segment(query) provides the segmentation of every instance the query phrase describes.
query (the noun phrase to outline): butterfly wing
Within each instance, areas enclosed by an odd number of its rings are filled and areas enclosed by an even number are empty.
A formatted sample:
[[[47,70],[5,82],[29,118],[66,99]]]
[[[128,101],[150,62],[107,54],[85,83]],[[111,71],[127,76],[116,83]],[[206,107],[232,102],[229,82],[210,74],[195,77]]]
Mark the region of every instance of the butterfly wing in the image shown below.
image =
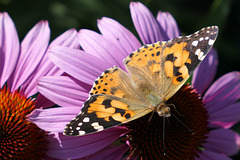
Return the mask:
[[[138,118],[152,111],[148,109],[149,108],[139,106],[133,102],[130,101],[126,99],[121,98],[114,96],[103,94],[92,95],[85,103],[79,115],[75,118],[68,124],[67,125],[64,131],[64,135],[77,136],[84,135],[96,132],[119,125]]]
[[[155,91],[161,96],[165,97],[166,100],[175,94],[186,81],[196,68],[201,62],[205,57],[214,43],[216,39],[218,32],[218,26],[210,26],[202,29],[189,36],[178,37],[173,39],[166,42],[158,42],[150,45],[146,45],[134,52],[129,55],[124,61],[125,66],[131,75],[137,75],[138,79],[143,79],[148,82],[152,86],[154,86]]]
[[[141,94],[135,92],[136,87],[127,73],[117,67],[112,68],[107,70],[95,81],[91,91],[90,92],[90,97],[84,104],[81,111],[78,116],[71,121],[66,127],[64,131],[64,135],[78,136],[100,131],[104,129],[112,127],[138,118],[147,114],[152,111],[144,101],[141,97]]]

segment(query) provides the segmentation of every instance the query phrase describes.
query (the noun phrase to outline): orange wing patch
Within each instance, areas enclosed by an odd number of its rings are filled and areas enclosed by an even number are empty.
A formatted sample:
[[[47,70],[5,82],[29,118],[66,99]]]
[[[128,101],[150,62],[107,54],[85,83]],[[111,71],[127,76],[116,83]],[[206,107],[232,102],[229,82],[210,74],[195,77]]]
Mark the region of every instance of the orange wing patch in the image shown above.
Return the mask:
[[[111,121],[110,120],[109,118],[113,118],[113,120],[122,122],[123,121],[130,117],[134,116],[134,112],[130,110],[129,109],[127,104],[123,102],[119,101],[115,99],[107,99],[105,95],[101,95],[97,96],[95,97],[97,98],[91,99],[91,102],[88,107],[87,113],[91,113],[95,112],[97,118],[103,118],[107,121]]]
[[[139,69],[140,67],[145,68],[143,67],[148,68],[148,71],[150,71],[150,74],[155,74],[153,73],[159,72],[160,68],[161,59],[159,57],[161,56],[163,47],[165,43],[166,42],[156,42],[158,43],[151,44],[147,44],[137,50],[129,55],[124,61],[125,65],[131,67],[136,67],[136,65]]]
[[[97,94],[104,94],[113,95],[120,98],[124,97],[125,93],[119,89],[118,88],[119,84],[120,86],[119,78],[120,80],[119,73],[119,68],[115,67],[112,68],[104,71],[101,76],[96,79],[92,88],[89,94],[90,94],[90,96]]]
[[[164,48],[163,55],[165,57],[166,57],[164,64],[165,67],[164,67],[166,75],[169,78],[171,78],[174,85],[178,85],[182,80],[188,78],[189,76],[188,69],[185,64],[186,63],[191,64],[191,59],[189,58],[190,52],[186,50],[186,45],[189,43],[185,42],[175,43],[174,42],[166,45],[166,48]]]

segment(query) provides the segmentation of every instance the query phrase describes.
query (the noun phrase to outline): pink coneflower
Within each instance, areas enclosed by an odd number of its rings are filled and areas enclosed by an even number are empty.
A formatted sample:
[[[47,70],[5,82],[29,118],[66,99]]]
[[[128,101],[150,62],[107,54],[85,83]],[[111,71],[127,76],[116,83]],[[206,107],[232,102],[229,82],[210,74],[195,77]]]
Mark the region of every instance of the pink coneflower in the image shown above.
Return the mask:
[[[134,159],[138,158],[147,159],[229,159],[228,156],[237,153],[237,144],[238,134],[228,128],[240,120],[239,115],[240,109],[238,100],[240,96],[240,72],[234,72],[229,73],[220,78],[210,86],[214,78],[217,66],[217,57],[216,52],[212,50],[194,74],[192,84],[195,89],[190,86],[184,86],[167,102],[174,104],[177,109],[172,112],[176,115],[179,114],[175,112],[184,113],[184,117],[180,115],[177,117],[188,127],[184,127],[177,119],[172,117],[168,118],[169,123],[166,123],[165,136],[166,134],[165,145],[162,144],[163,130],[163,121],[161,117],[154,115],[149,124],[148,122],[151,115],[147,115],[129,123],[96,133],[84,136],[76,137],[63,136],[62,132],[68,122],[78,114],[83,104],[89,95],[89,92],[94,81],[103,71],[115,65],[125,70],[122,61],[130,53],[142,46],[142,45],[132,33],[116,21],[105,17],[98,21],[98,26],[101,34],[85,29],[80,30],[78,35],[80,44],[83,50],[79,50],[62,47],[54,47],[51,51],[50,57],[55,64],[71,76],[54,76],[41,78],[38,87],[42,94],[61,107],[35,110],[30,116],[31,120],[44,130],[52,132],[56,139],[50,143],[48,155],[54,158],[67,159],[119,159],[124,158]],[[156,19],[146,7],[138,2],[130,2],[130,9],[133,22],[143,44],[149,43],[153,43],[160,40],[167,40],[180,35],[176,22],[169,13],[159,12]],[[195,131],[193,135],[191,131]]]
[[[20,44],[15,26],[8,14],[4,12],[5,13],[0,13],[0,79],[0,153],[0,159],[43,159],[46,155],[48,147],[47,133],[31,122],[27,120],[27,116],[36,108],[50,106],[48,105],[53,103],[47,101],[43,96],[38,96],[35,98],[38,91],[36,87],[37,79],[43,76],[49,75],[60,75],[64,72],[58,68],[52,63],[48,57],[48,52],[49,48],[58,45],[74,48],[78,48],[77,37],[77,32],[74,30],[67,31],[55,40],[49,45],[50,31],[47,21],[41,21],[32,28]]]

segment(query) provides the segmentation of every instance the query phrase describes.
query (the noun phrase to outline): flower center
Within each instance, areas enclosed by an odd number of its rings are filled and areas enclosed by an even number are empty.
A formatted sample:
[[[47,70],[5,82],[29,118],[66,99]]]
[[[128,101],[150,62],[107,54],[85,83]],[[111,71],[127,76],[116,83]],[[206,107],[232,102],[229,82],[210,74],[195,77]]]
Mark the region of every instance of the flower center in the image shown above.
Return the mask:
[[[201,152],[202,147],[202,143],[204,143],[208,132],[208,116],[207,111],[203,108],[203,104],[200,98],[196,92],[187,85],[184,85],[174,96],[167,101],[171,109],[171,117],[160,117],[156,112],[151,118],[151,113],[134,121],[130,122],[126,125],[130,130],[127,136],[129,141],[132,148],[132,152],[138,152],[143,159],[166,159],[170,160],[183,159],[193,159],[198,156],[198,152]]]
[[[4,87],[4,88],[0,90],[0,159],[40,159],[43,157],[46,150],[46,144],[47,142],[45,138],[45,132],[39,129],[36,125],[32,123],[27,120],[26,116],[32,112],[35,106],[35,102],[31,99],[16,91],[12,93]]]

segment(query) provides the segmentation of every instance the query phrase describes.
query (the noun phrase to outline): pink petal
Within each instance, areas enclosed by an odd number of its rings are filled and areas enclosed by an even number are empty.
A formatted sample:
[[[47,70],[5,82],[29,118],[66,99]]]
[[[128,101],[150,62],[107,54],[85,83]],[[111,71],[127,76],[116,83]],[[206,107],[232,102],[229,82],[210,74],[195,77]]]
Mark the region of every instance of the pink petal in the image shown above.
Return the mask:
[[[137,2],[131,2],[130,4],[130,8],[132,20],[137,31],[144,45],[145,44],[150,44],[160,41],[161,34],[157,23],[154,17],[147,7],[142,4],[143,3]]]
[[[233,130],[225,129],[215,129],[211,131],[210,131],[208,135],[207,141],[208,142],[204,144],[205,149],[209,151],[214,152],[219,154],[232,155],[236,153],[238,149],[236,135],[235,137],[235,132],[231,131]]]
[[[40,93],[49,99],[53,102],[61,106],[66,107],[79,107],[79,111],[84,101],[85,102],[90,94],[88,94],[89,90],[89,86],[85,86],[83,85],[81,86],[73,81],[73,80],[66,76],[51,76],[47,77],[43,77],[39,79],[39,81],[38,88]]]
[[[111,18],[104,17],[100,20],[98,20],[98,27],[104,37],[105,37],[116,45],[126,57],[132,52],[136,50],[142,46],[140,42],[138,40],[132,33],[119,23]]]
[[[15,26],[13,22],[9,16],[8,13],[4,12],[5,13],[0,13],[0,77],[0,87],[2,88],[4,84],[9,78],[13,71],[16,65],[19,55],[19,41],[17,33]]]
[[[95,159],[102,160],[120,160],[126,152],[130,149],[128,145],[124,144],[123,144],[119,146],[110,145],[95,153],[87,157],[82,159],[83,160],[97,160]]]
[[[80,136],[74,137],[64,136],[61,134],[55,134],[55,137],[48,136],[49,142],[50,140],[49,147],[47,153],[50,156],[56,158],[65,159],[69,158],[71,159],[82,158],[90,155],[95,153],[104,148],[120,137],[123,133],[127,132],[127,129],[123,127],[115,127],[103,131],[88,135],[84,136]]]
[[[32,95],[37,93],[38,91],[36,87],[37,80],[41,77],[44,76],[52,76],[56,75],[57,76],[63,74],[63,71],[58,68],[49,58],[49,49],[48,50],[41,61],[36,70],[32,75],[31,77],[25,85],[23,85],[26,94],[28,94],[28,96],[32,96]],[[79,46],[77,36],[77,31],[74,29],[70,29],[58,37],[50,44],[49,48],[56,46],[60,45],[61,46],[72,48],[79,48]]]
[[[46,109],[35,109],[28,117],[29,120],[34,123],[40,128],[46,131],[53,132],[63,132],[64,129],[67,123],[71,121],[80,111],[80,106],[78,107],[72,107],[67,106],[63,107],[59,107]]]
[[[240,97],[240,72],[231,72],[227,74],[226,74],[218,79],[219,80],[215,81],[207,91],[203,98],[204,103],[205,101],[205,106],[209,113],[210,114],[217,110],[220,110],[231,104],[235,103]]]
[[[54,103],[53,102],[49,100],[40,93],[37,95],[35,107],[38,108],[47,108],[52,106],[56,104]]]
[[[56,46],[62,46],[72,48],[79,49],[80,47],[78,42],[78,38],[76,29],[70,29],[66,31],[54,40],[53,40],[49,46],[49,48]]]
[[[215,111],[211,113],[209,118],[210,124],[213,123],[214,125],[214,126],[218,124],[218,126],[220,126],[224,128],[229,128],[233,125],[240,121],[240,102],[232,104],[220,110],[215,110]]]
[[[232,159],[227,156],[217,153],[205,150],[203,150],[202,153],[199,154],[199,157],[195,157],[195,160],[230,160]]]
[[[159,11],[157,15],[157,18],[156,19],[159,25],[159,28],[161,32],[161,35],[160,40],[163,41],[169,40],[179,36],[181,35],[180,31],[178,27],[177,23],[173,17],[169,12],[163,12]]]
[[[192,81],[193,88],[197,89],[197,91],[199,94],[203,94],[205,91],[210,85],[214,79],[214,78],[216,74],[218,64],[218,60],[217,53],[215,49],[211,49],[209,53],[199,66],[194,72],[193,76]]]
[[[55,47],[50,50],[50,54],[49,56],[51,59],[56,65],[67,73],[79,80],[90,85],[92,85],[95,79],[99,76],[100,76],[103,71],[111,67],[103,61],[96,57],[80,50],[73,49],[62,47]]]
[[[41,61],[47,49],[50,36],[50,30],[47,21],[41,21],[32,28],[26,36],[22,42],[21,47],[21,52],[15,72],[13,76],[14,77],[13,82],[12,90],[15,90],[19,88],[33,73]]]
[[[114,43],[107,39],[102,35],[90,30],[82,29],[79,32],[79,40],[80,44],[84,51],[97,57],[103,61],[109,66],[113,66],[115,65],[119,67],[124,68],[124,66],[122,62],[123,60],[126,56],[124,55],[127,53],[122,53],[121,51]]]

